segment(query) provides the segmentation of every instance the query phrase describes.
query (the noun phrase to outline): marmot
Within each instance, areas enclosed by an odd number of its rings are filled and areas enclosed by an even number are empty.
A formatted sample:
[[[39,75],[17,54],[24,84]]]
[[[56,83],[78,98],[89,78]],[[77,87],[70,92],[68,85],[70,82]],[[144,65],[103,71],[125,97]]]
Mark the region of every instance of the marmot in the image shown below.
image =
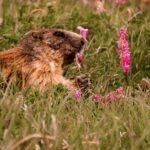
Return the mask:
[[[38,29],[29,32],[24,35],[16,47],[5,51],[0,52],[0,60],[1,72],[4,78],[8,81],[11,79],[14,80],[18,77],[20,80],[20,86],[22,89],[31,86],[37,87],[40,91],[44,91],[52,85],[56,85],[60,83],[64,85],[67,89],[76,89],[77,84],[82,88],[88,85],[88,81],[87,77],[83,75],[74,79],[70,80],[71,79],[66,79],[63,75],[63,68],[73,62],[76,55],[81,52],[85,43],[85,39],[80,35],[76,33],[69,31],[61,29]]]

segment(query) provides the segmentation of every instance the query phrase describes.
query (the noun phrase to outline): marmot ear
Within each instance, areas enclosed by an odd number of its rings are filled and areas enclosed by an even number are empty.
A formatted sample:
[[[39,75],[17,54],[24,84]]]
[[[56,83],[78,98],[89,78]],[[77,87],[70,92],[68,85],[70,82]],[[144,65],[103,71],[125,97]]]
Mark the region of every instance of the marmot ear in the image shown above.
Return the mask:
[[[43,35],[42,32],[33,32],[32,35],[34,39],[41,40],[43,39]]]

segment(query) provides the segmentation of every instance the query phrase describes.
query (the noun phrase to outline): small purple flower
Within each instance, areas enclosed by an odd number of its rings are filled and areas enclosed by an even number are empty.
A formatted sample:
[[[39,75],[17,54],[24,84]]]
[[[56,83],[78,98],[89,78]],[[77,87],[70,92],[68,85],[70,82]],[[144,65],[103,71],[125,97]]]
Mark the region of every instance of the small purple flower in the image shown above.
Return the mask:
[[[78,26],[77,29],[80,30],[80,35],[84,38],[86,39],[88,34],[88,29],[81,27],[83,26]]]
[[[81,91],[80,90],[76,90],[75,94],[75,98],[77,102],[79,102],[81,97]]]
[[[94,96],[92,97],[94,98],[92,98],[95,103],[99,103],[99,102],[101,98],[100,96],[96,95]]]

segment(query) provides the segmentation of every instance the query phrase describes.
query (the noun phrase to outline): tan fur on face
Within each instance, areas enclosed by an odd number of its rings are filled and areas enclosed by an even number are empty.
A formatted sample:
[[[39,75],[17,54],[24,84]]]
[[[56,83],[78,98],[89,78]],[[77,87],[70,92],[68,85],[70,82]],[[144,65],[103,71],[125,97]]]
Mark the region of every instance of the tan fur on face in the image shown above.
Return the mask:
[[[73,62],[76,54],[81,50],[83,46],[84,40],[81,36],[75,33],[69,31],[58,29],[41,29],[33,31],[26,33],[16,47],[2,52],[0,52],[0,63],[2,74],[7,81],[11,79],[15,80],[18,76],[21,81],[20,87],[23,88],[31,86],[36,86],[39,90],[43,91],[50,87],[51,85],[55,85],[60,83],[69,89],[76,89],[75,80],[69,80],[62,76],[64,66],[68,65]]]

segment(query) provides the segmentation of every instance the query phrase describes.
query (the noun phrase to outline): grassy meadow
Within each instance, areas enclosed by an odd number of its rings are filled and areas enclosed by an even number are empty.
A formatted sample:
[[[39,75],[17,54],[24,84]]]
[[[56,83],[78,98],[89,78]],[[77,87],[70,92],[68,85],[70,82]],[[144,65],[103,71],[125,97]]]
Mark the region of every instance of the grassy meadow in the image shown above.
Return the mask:
[[[64,76],[71,78],[81,74],[86,74],[90,77],[91,84],[87,90],[83,92],[80,102],[76,102],[75,100],[68,97],[69,92],[61,85],[56,86],[42,94],[32,89],[28,89],[20,91],[15,83],[8,83],[6,88],[2,88],[3,80],[0,80],[0,150],[58,150],[62,149],[77,150],[143,150],[150,150],[150,89],[146,88],[146,84],[150,78],[150,12],[147,4],[143,12],[139,11],[139,0],[128,0],[124,5],[116,6],[107,0],[105,4],[106,12],[97,14],[90,7],[82,5],[76,0],[3,0],[3,23],[0,27],[0,50],[4,50],[15,46],[22,35],[34,28],[61,28],[73,31],[79,33],[76,27],[80,25],[89,29],[88,41],[85,48],[85,57],[81,71],[74,67],[75,63],[71,65],[64,70]],[[123,73],[116,51],[117,31],[122,26],[126,26],[128,30],[128,39],[131,55],[131,62],[129,72],[126,74]],[[105,95],[110,91],[112,91],[121,86],[126,90],[126,97],[119,101],[114,101],[111,105],[107,106],[101,102],[96,105],[92,100],[93,94],[101,95]]]

